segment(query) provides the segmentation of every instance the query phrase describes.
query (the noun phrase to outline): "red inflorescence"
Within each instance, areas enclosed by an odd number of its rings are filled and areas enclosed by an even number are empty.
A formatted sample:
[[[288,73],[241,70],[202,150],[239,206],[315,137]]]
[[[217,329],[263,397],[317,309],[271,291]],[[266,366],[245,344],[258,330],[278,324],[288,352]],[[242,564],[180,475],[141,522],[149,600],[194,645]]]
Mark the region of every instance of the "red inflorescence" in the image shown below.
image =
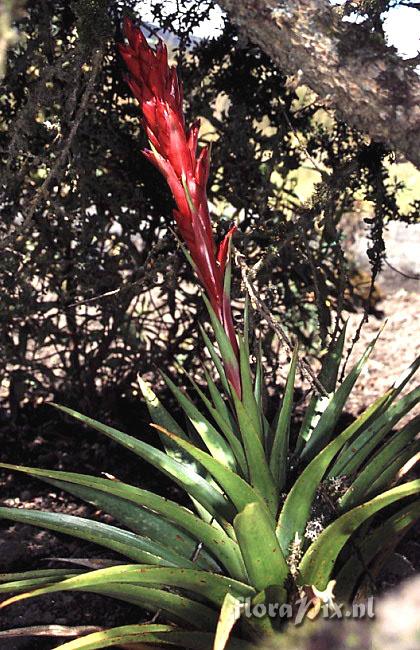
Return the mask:
[[[209,173],[210,151],[208,146],[198,150],[199,121],[194,122],[190,128],[186,128],[183,110],[183,91],[175,67],[169,66],[166,45],[160,40],[155,50],[150,46],[142,32],[127,18],[123,27],[128,44],[119,44],[119,50],[129,70],[127,81],[142,110],[144,126],[152,149],[143,152],[165,177],[173,195],[177,207],[173,212],[180,234],[190,253],[198,277],[206,291],[213,309],[225,329],[236,355],[239,353],[232,318],[230,300],[224,293],[224,283],[225,269],[229,252],[229,241],[236,227],[231,228],[217,249],[214,241],[206,192],[206,187]],[[237,372],[230,379],[237,393],[240,394],[240,380]]]

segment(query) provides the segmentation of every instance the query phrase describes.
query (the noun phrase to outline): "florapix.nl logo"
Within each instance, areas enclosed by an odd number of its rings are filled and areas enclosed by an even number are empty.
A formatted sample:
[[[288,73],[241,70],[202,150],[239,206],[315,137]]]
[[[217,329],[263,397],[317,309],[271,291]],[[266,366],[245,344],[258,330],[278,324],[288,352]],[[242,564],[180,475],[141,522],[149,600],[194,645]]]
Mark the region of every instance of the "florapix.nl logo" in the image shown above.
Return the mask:
[[[273,601],[255,602],[251,597],[235,599],[234,614],[235,621],[241,617],[252,618],[263,618],[267,616],[271,618],[277,618],[287,620],[295,625],[301,624],[305,618],[312,620],[316,618],[333,619],[355,619],[374,618],[374,597],[370,596],[362,602],[348,604],[336,602],[333,592],[335,581],[331,581],[326,589],[322,591],[313,586],[303,588],[300,593],[300,597],[295,600],[293,604]]]

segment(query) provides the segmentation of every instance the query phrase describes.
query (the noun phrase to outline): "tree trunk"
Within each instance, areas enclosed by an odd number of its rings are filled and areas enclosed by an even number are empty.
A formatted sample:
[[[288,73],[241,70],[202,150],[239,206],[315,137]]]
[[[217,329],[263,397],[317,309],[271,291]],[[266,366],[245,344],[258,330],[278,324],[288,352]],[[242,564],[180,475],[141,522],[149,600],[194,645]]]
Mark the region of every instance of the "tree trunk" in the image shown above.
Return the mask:
[[[301,81],[323,98],[329,98],[341,118],[376,140],[383,142],[397,150],[420,168],[420,78],[409,65],[397,56],[395,49],[386,47],[381,36],[370,32],[366,27],[342,21],[337,13],[327,0],[290,0],[286,3],[275,0],[219,0],[219,4],[228,12],[232,20],[249,39],[261,47],[285,74],[299,74]]]

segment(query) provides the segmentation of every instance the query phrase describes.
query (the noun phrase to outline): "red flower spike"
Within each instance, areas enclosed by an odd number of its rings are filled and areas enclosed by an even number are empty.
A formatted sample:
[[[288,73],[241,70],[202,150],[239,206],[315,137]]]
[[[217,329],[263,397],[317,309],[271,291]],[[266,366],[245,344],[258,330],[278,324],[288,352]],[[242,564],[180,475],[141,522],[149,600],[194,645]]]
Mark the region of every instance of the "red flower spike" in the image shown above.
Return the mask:
[[[217,256],[208,207],[206,188],[209,172],[210,156],[209,147],[202,148],[197,157],[197,146],[200,121],[194,122],[189,129],[186,128],[183,110],[183,90],[174,67],[169,67],[166,45],[160,40],[155,50],[150,47],[144,35],[128,18],[124,20],[124,31],[128,44],[119,44],[119,50],[129,72],[127,81],[142,110],[144,126],[152,149],[143,151],[144,155],[155,165],[165,178],[171,190],[177,207],[173,212],[181,236],[189,250],[198,278],[204,287],[214,311],[224,328],[237,358],[239,353],[232,317],[230,299],[224,292],[224,279],[230,240],[237,226],[231,228],[220,245]],[[226,373],[237,394],[241,398],[241,384],[239,370],[229,365],[226,369]]]

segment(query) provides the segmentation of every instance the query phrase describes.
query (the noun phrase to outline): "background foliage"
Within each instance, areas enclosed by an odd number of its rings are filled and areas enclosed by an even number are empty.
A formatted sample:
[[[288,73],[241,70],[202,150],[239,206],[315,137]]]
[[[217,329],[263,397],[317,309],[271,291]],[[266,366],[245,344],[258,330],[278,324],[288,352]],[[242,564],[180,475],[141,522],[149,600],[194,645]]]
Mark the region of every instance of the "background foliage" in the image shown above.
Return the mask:
[[[16,417],[24,396],[33,399],[48,394],[65,394],[67,402],[74,400],[82,411],[89,412],[101,394],[108,401],[117,393],[127,393],[138,372],[169,366],[173,358],[196,359],[193,335],[198,302],[188,286],[189,270],[170,233],[172,201],[159,175],[140,154],[145,142],[137,109],[124,83],[122,65],[116,54],[115,41],[121,39],[120,18],[125,13],[133,14],[137,2],[112,0],[28,0],[18,18],[19,39],[10,52],[7,72],[0,98],[1,203],[0,246],[0,282],[4,290],[0,308],[0,356],[3,403]],[[177,35],[175,54],[185,86],[188,116],[204,118],[203,137],[214,140],[210,198],[215,208],[216,229],[221,237],[234,217],[240,226],[235,243],[250,265],[259,262],[256,278],[273,313],[281,313],[284,324],[316,351],[327,345],[336,324],[340,325],[341,309],[357,300],[350,283],[351,265],[344,251],[340,219],[351,211],[356,193],[372,203],[370,261],[376,275],[384,253],[382,231],[388,220],[400,218],[395,198],[395,184],[388,172],[389,153],[379,144],[368,141],[326,112],[324,104],[297,84],[297,80],[284,77],[258,49],[238,35],[228,21],[219,37],[198,42],[190,33],[207,16],[214,3],[181,1],[175,16],[166,2],[154,2],[155,24]],[[302,166],[317,167],[322,179],[308,203],[300,201],[293,179]],[[415,207],[401,218],[412,221]],[[331,323],[332,307],[339,313]]]

